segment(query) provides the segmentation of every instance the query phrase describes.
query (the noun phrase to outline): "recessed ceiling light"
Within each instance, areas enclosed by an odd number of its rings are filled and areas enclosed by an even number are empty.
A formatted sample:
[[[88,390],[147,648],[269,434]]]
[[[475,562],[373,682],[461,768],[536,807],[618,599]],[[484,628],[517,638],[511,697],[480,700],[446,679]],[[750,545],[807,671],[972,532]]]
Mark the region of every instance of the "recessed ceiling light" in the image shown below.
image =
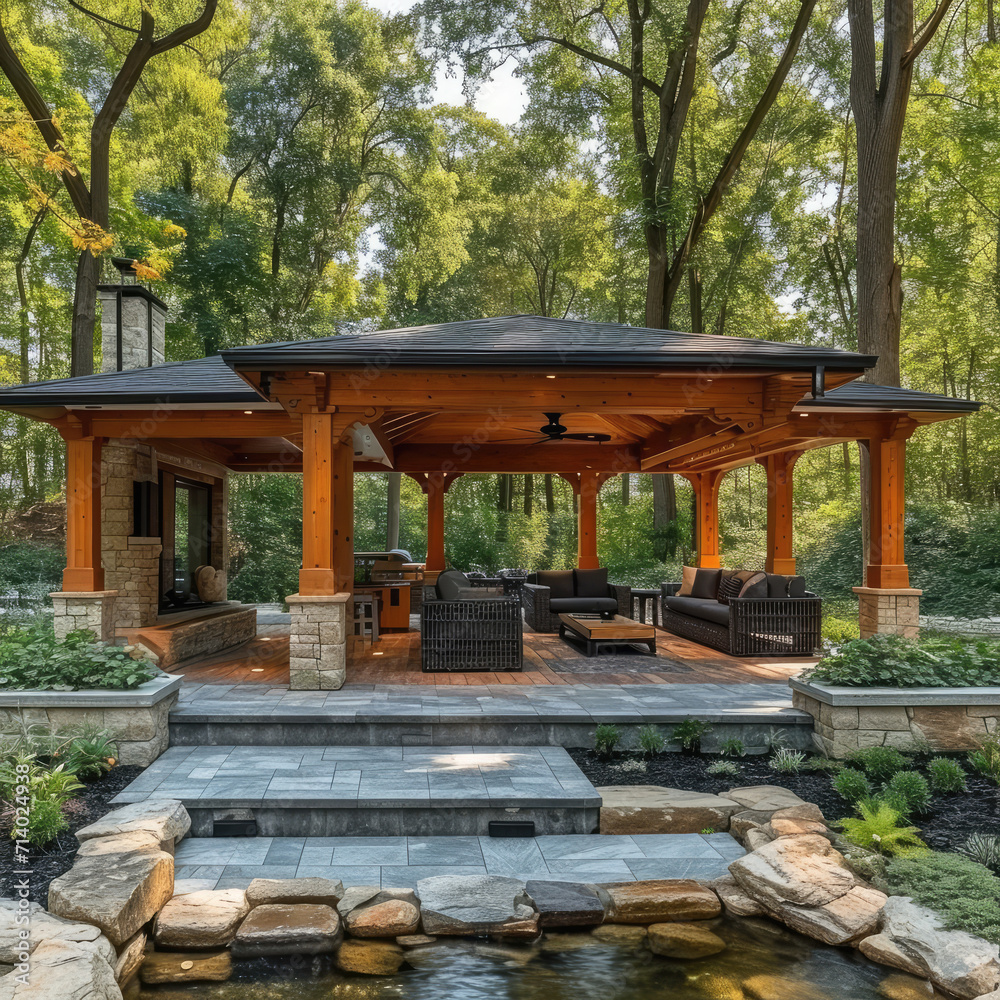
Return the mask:
[[[376,656],[380,656],[384,655],[384,652],[380,651],[373,651],[372,655]]]
[[[250,410],[245,410],[242,412],[246,415],[252,415],[254,411]]]
[[[546,378],[550,379],[554,379],[557,377],[554,375],[550,374],[545,376],[547,377]]]
[[[263,668],[251,668],[251,672],[263,672]]]

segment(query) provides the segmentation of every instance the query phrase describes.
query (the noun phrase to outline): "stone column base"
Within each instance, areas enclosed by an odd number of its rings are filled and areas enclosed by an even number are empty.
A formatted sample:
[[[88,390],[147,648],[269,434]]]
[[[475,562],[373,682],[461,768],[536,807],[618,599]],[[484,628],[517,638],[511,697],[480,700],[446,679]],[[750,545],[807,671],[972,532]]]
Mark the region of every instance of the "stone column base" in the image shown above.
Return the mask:
[[[50,594],[54,610],[54,629],[57,639],[64,639],[70,632],[83,629],[93,632],[97,638],[109,643],[114,641],[114,603],[119,591],[110,590],[95,592],[55,592]]]
[[[348,607],[354,598],[347,592],[330,595],[291,595],[286,598],[291,613],[290,664],[290,689],[295,690],[337,690],[346,682],[346,647]]]
[[[853,591],[859,596],[859,618],[861,638],[865,639],[875,634],[893,634],[914,638],[919,634],[919,598],[922,594],[921,590],[908,588],[890,589],[854,587]]]

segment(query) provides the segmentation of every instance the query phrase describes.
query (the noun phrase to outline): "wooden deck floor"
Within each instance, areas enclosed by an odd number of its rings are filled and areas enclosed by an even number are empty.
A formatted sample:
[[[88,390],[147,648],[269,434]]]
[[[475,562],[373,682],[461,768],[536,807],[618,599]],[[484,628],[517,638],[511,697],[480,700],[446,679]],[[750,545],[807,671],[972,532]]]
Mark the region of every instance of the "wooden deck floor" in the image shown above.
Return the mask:
[[[509,684],[513,685],[721,683],[779,683],[816,661],[810,658],[736,658],[680,638],[659,628],[657,636],[657,657],[616,655],[606,668],[601,662],[603,655],[588,659],[554,634],[524,633],[524,670],[519,673],[468,672],[422,673],[418,631],[388,633],[374,646],[355,637],[349,640],[348,683],[390,685],[464,685]],[[262,625],[254,641],[228,651],[171,668],[173,672],[200,683],[260,683],[275,687],[288,684],[288,626]]]

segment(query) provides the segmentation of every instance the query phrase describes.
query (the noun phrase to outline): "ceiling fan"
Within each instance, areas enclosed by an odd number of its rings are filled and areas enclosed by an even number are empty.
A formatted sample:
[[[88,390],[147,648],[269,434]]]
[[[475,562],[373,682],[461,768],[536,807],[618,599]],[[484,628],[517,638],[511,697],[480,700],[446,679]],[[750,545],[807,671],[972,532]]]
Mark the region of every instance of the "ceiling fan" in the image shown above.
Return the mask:
[[[547,423],[537,430],[542,437],[531,444],[540,444],[555,441],[578,441],[601,444],[611,440],[611,435],[600,433],[569,433],[567,427],[560,422],[562,415],[561,413],[548,412],[543,414],[547,419]],[[527,433],[536,433],[536,431],[522,428],[516,428]]]

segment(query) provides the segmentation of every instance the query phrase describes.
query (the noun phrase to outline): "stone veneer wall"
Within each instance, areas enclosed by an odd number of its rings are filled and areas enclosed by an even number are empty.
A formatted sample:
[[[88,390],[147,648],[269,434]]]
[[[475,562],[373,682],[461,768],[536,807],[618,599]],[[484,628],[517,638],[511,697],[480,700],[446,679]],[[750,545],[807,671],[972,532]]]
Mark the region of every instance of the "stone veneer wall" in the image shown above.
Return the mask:
[[[874,634],[895,634],[911,638],[919,635],[919,601],[922,591],[915,589],[880,589],[856,586],[853,591],[859,596],[859,621],[861,638],[868,638]]]
[[[290,664],[290,688],[294,690],[336,690],[344,685],[346,678],[346,634],[347,608],[352,596],[346,592],[334,595],[316,596],[291,595],[286,599],[291,611]]]
[[[106,642],[111,642],[114,638],[114,607],[118,591],[102,591],[81,593],[59,592],[50,594],[54,610],[53,627],[57,639],[64,639],[71,631],[82,630],[89,630]]]
[[[902,750],[915,750],[929,743],[936,751],[968,750],[977,747],[979,739],[996,730],[1000,724],[1000,697],[992,704],[878,705],[874,694],[871,698],[873,704],[854,706],[838,706],[825,703],[801,691],[793,689],[793,707],[809,712],[814,718],[813,740],[821,751],[834,758],[844,758],[856,749],[883,745],[896,747]]]

